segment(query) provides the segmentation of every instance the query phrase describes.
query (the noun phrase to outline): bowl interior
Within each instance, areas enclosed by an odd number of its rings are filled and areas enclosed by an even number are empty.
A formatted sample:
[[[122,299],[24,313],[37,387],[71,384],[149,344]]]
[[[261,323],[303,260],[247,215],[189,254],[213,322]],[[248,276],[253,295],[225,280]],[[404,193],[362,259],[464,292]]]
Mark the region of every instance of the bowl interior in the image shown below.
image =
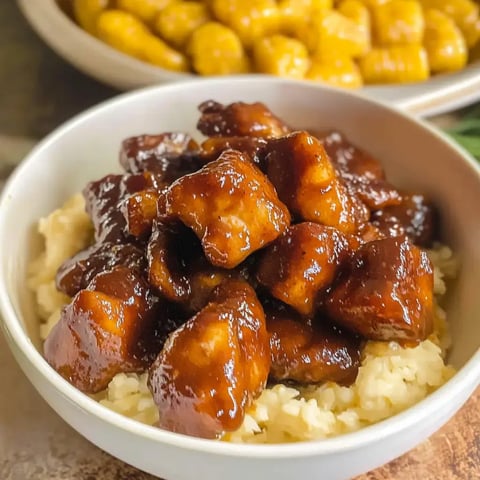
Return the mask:
[[[39,348],[38,325],[31,298],[26,285],[26,270],[29,260],[38,254],[41,242],[34,230],[38,219],[58,207],[72,194],[81,190],[86,182],[119,169],[117,160],[120,143],[124,138],[137,134],[179,130],[193,132],[198,118],[197,105],[208,98],[222,102],[243,101],[263,101],[277,114],[297,128],[338,129],[345,133],[350,140],[379,158],[385,167],[389,178],[398,186],[424,192],[432,197],[441,211],[444,241],[459,254],[462,266],[458,280],[452,286],[448,304],[449,322],[453,339],[450,361],[459,369],[475,352],[480,344],[480,327],[477,318],[480,307],[480,296],[477,291],[480,280],[479,260],[480,253],[480,177],[478,169],[454,146],[441,138],[433,131],[398,112],[349,93],[281,80],[244,78],[182,83],[154,89],[149,89],[108,102],[71,121],[43,142],[20,167],[6,188],[0,213],[1,277],[20,324],[35,345]],[[15,319],[7,318],[6,325],[7,335]]]

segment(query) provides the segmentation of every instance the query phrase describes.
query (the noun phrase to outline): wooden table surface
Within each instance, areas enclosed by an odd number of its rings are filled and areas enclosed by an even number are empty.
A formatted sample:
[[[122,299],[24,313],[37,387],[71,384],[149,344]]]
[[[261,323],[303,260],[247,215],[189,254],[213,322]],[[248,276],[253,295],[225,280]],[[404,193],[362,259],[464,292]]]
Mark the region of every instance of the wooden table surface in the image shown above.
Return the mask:
[[[0,182],[35,142],[72,115],[99,101],[118,93],[87,78],[67,65],[44,46],[28,27],[12,1],[0,1],[0,137]],[[75,432],[54,413],[30,385],[14,361],[0,333],[0,383],[7,386],[0,388],[0,480],[127,480],[153,480],[151,476],[126,465],[94,447]],[[413,451],[383,467],[361,476],[355,480],[461,480],[480,479],[480,388],[461,411],[442,429]]]

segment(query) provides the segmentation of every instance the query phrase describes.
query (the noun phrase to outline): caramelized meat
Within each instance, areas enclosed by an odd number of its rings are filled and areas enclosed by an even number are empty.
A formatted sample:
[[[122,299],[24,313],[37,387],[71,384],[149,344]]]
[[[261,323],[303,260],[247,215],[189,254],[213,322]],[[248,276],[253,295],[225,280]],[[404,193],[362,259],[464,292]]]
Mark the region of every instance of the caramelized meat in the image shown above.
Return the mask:
[[[139,191],[128,197],[122,205],[121,209],[126,222],[126,230],[128,234],[138,238],[148,236],[151,232],[153,223],[157,215],[157,205],[159,197],[159,193],[151,189]]]
[[[368,220],[369,214],[368,209],[355,197],[349,195],[346,188],[338,178],[334,168],[320,141],[305,132],[296,132],[287,136],[270,141],[267,147],[266,163],[267,175],[277,190],[280,200],[285,203],[292,213],[302,219],[311,221],[335,227],[345,233],[353,233],[364,223]]]
[[[142,135],[129,138],[123,141],[120,153],[120,164],[128,171],[134,173],[138,173],[146,171],[154,173],[156,177],[167,183],[169,183],[186,174],[191,173],[201,168],[203,162],[198,155],[199,146],[188,134],[176,132],[170,132],[157,135]]]
[[[348,268],[330,295],[326,304],[328,312],[334,321],[367,339],[377,340],[422,341],[432,332],[433,304],[433,275],[432,266],[426,254],[404,237],[398,237],[374,241],[362,245],[355,253]]]
[[[169,430],[200,437],[216,438],[223,432],[236,430],[243,421],[245,410],[265,386],[270,366],[269,337],[266,329],[263,309],[252,288],[245,282],[231,281],[223,284],[216,289],[209,304],[170,336],[151,368],[149,376],[149,386],[160,412],[160,426]]]
[[[185,302],[190,298],[191,289],[187,266],[192,260],[201,254],[201,250],[197,240],[191,231],[180,223],[170,224],[160,224],[156,225],[149,241],[147,249],[148,266],[148,275],[150,284],[155,287],[160,295],[171,301],[178,302]]]
[[[288,133],[291,130],[263,104],[258,102],[251,104],[240,102],[233,103],[226,106],[214,101],[207,101],[200,105],[201,116],[198,122],[197,127],[202,134],[209,137],[215,137],[222,136],[226,137],[235,136],[243,136],[269,138],[279,137]]]
[[[347,384],[354,383],[360,362],[360,341],[351,335],[315,321],[311,322],[305,322],[294,312],[289,309],[281,308],[266,308],[267,329],[270,335],[271,362],[270,377],[277,381],[289,380],[305,384],[332,381]]]
[[[216,160],[225,150],[237,150],[242,152],[258,166],[263,170],[263,162],[265,146],[267,145],[267,141],[265,139],[258,137],[212,137],[204,141],[201,146],[202,150],[201,155],[208,161]]]
[[[226,268],[233,268],[243,261],[248,255],[276,239],[289,226],[290,216],[288,210],[279,200],[274,188],[264,174],[259,170],[240,152],[231,150],[225,152],[215,161],[208,164],[197,172],[179,179],[171,185],[165,193],[163,206],[165,215],[177,218],[193,230],[201,241],[206,257],[214,265]]]
[[[372,222],[385,236],[392,237],[407,235],[415,244],[427,247],[430,246],[433,240],[435,231],[435,212],[433,206],[427,201],[423,195],[415,194],[404,194],[401,205],[392,206],[372,213]]]
[[[290,305],[303,315],[309,315],[313,312],[318,295],[331,285],[341,264],[348,256],[350,252],[348,239],[343,234],[334,228],[312,223],[306,222],[291,226],[283,235],[267,248],[260,261],[257,277],[260,283],[266,287],[274,297]]]
[[[148,287],[139,275],[126,267],[120,266],[96,276],[85,290],[79,291],[68,306],[63,310],[60,321],[56,324],[46,340],[44,346],[45,357],[52,367],[77,388],[88,393],[95,393],[107,387],[114,375],[121,372],[141,372],[147,368],[161,349],[163,339],[157,335],[158,326],[158,302],[149,294]]]
[[[385,180],[385,173],[380,163],[370,155],[359,149],[346,140],[339,132],[333,132],[322,139],[323,145],[337,171],[347,187],[350,194],[356,196],[361,200],[371,209],[380,209],[386,206],[399,204],[401,200],[401,195],[392,185]]]
[[[130,195],[137,192],[148,189],[149,190],[162,188],[152,175],[147,173],[132,175],[108,175],[97,181],[88,183],[83,192],[86,203],[86,210],[93,222],[95,231],[95,240],[98,242],[125,242],[128,238],[128,233],[126,230],[126,220],[123,214],[123,204]]]
[[[131,244],[117,244],[107,242],[103,243],[98,243],[80,252],[73,257],[67,260],[62,264],[57,272],[56,279],[56,283],[57,289],[72,297],[79,291],[86,288],[93,278],[98,274],[112,269],[117,266],[123,266],[140,273],[145,271],[146,267],[146,260],[143,250],[138,247]]]

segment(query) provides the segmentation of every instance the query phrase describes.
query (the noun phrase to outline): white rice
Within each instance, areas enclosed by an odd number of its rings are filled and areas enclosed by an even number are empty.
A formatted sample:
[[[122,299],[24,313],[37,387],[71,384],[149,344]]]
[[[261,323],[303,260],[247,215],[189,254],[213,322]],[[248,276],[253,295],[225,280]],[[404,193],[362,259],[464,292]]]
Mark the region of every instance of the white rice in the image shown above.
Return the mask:
[[[223,437],[225,441],[256,443],[281,443],[325,438],[356,430],[394,415],[420,401],[448,380],[455,372],[444,360],[450,342],[445,313],[437,304],[435,319],[435,331],[427,340],[412,348],[404,348],[394,342],[367,342],[362,355],[361,366],[355,383],[348,387],[343,387],[331,382],[315,387],[293,388],[280,384],[265,389],[246,414],[243,424],[238,430]],[[89,245],[92,239],[92,226],[84,210],[82,195],[75,195],[61,208],[39,222],[38,230],[45,240],[45,250],[31,265],[28,285],[34,291],[40,320],[40,335],[44,340],[60,316],[60,310],[70,299],[56,290],[54,280],[56,271],[64,260]],[[114,377],[105,391],[94,396],[101,404],[114,411],[150,425],[158,423],[159,414],[147,386],[147,374],[121,374]],[[434,290],[438,301],[446,292],[446,280],[455,278],[458,264],[450,248],[437,243],[428,253],[434,267]]]

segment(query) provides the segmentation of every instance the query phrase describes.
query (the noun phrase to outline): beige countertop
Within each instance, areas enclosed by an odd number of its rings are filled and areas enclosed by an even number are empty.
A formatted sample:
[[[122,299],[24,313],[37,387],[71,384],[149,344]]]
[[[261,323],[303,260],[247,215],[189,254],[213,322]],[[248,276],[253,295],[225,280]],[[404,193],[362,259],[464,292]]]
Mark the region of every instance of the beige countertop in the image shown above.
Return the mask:
[[[67,65],[47,48],[28,27],[12,0],[0,1],[0,121],[0,186],[16,164],[39,139],[65,120],[83,109],[115,94],[114,90],[96,83]],[[0,335],[0,452],[0,480],[122,480],[127,479],[146,480],[152,477],[124,464],[93,446],[74,431],[56,415],[31,386],[10,354],[4,338]],[[476,432],[480,431],[480,395],[478,391],[466,407],[442,430],[411,453],[374,472],[363,476],[361,480],[460,480],[480,478],[480,445]]]

